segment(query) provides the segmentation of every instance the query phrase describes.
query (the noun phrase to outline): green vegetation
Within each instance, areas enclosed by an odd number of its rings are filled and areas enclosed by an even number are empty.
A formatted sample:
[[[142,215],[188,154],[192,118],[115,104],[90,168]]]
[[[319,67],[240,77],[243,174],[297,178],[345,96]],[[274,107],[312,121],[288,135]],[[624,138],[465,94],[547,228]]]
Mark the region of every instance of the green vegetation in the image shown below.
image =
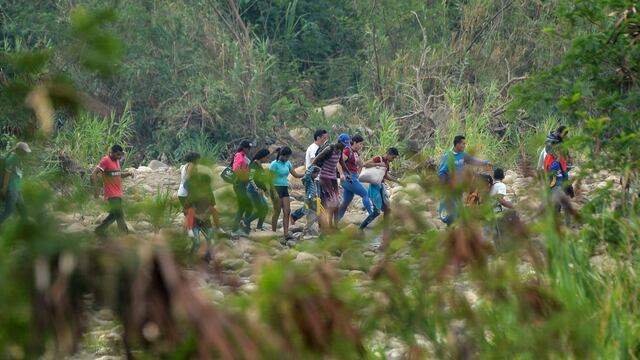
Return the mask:
[[[205,352],[215,358],[384,359],[398,351],[405,358],[634,358],[640,355],[638,280],[640,228],[637,190],[640,147],[639,16],[633,1],[587,0],[572,2],[511,0],[423,1],[368,0],[353,2],[327,0],[261,1],[250,0],[116,1],[83,0],[76,2],[0,2],[0,129],[0,152],[5,156],[18,140],[29,140],[35,151],[25,170],[24,195],[29,218],[14,218],[0,226],[0,356],[11,359],[65,356],[78,350],[122,356],[127,347],[141,357],[201,358]],[[405,176],[407,184],[395,193],[389,246],[379,253],[371,251],[369,237],[345,231],[285,248],[275,239],[245,243],[216,239],[217,260],[206,270],[186,255],[185,240],[176,217],[179,209],[171,191],[158,188],[154,197],[134,187],[125,199],[126,216],[141,227],[134,235],[98,241],[90,232],[61,229],[60,222],[73,225],[99,213],[99,202],[92,201],[86,173],[115,141],[128,148],[127,166],[162,158],[176,164],[190,151],[199,151],[210,164],[225,158],[240,139],[255,139],[264,144],[287,142],[289,128],[323,126],[332,131],[362,132],[370,146],[368,156],[392,145],[423,156],[401,160],[402,170],[414,161],[437,160],[458,133],[467,135],[469,151],[522,174],[530,170],[546,133],[562,123],[572,126],[566,146],[580,168],[571,175],[580,181],[604,180],[588,188],[579,211],[570,219],[555,212],[542,186],[532,179],[517,178],[521,204],[546,203],[546,210],[527,212],[523,222],[509,231],[507,245],[487,245],[495,217],[490,204],[462,209],[460,225],[438,231],[428,216],[440,197],[469,190],[474,183],[451,188],[438,182],[431,170]],[[231,214],[230,199],[224,194],[218,197],[224,223]],[[336,115],[327,116],[316,108],[330,104],[343,105]],[[126,326],[126,346],[119,338]]]

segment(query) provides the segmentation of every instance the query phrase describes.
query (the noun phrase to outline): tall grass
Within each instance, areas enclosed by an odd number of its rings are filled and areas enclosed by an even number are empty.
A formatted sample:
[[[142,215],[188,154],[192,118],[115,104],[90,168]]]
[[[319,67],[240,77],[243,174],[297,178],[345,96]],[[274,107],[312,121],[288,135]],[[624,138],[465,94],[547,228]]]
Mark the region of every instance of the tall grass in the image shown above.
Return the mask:
[[[429,158],[438,158],[452,147],[454,136],[459,135],[465,136],[467,145],[466,152],[476,156],[506,165],[513,165],[516,159],[514,151],[509,151],[507,144],[492,131],[494,126],[491,111],[495,104],[497,98],[498,88],[494,83],[485,90],[480,102],[476,103],[473,90],[469,87],[459,87],[451,86],[447,88],[445,93],[446,105],[449,110],[450,116],[449,121],[434,130],[434,146],[423,148],[423,154]]]
[[[401,147],[400,134],[397,122],[392,112],[387,109],[382,109],[378,115],[379,127],[378,143],[382,151],[387,151],[385,150],[391,147]]]
[[[208,164],[215,163],[219,159],[225,144],[221,143],[217,143],[212,140],[205,131],[201,131],[197,132],[193,132],[186,138],[179,140],[179,145],[173,153],[173,160],[178,163],[183,161],[185,155],[191,152],[198,152],[201,156],[202,162]]]
[[[105,155],[109,150],[110,146],[118,144],[124,147],[126,152],[133,137],[133,119],[131,114],[129,105],[128,104],[120,115],[113,112],[108,116],[104,117],[86,112],[83,112],[74,118],[64,123],[64,125],[58,129],[53,142],[56,152],[61,155],[69,156],[85,169],[87,169],[99,162],[101,157]]]

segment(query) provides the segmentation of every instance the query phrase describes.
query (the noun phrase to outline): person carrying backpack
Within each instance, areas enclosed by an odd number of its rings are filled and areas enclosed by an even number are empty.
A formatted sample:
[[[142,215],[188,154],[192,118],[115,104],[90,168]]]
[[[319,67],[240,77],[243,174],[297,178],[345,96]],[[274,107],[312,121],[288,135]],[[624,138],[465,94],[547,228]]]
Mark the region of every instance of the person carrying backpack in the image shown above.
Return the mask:
[[[23,162],[31,151],[29,145],[24,142],[18,142],[14,148],[13,152],[7,156],[4,162],[0,195],[4,200],[4,206],[0,215],[0,225],[9,218],[16,209],[22,219],[26,219],[26,210],[23,199],[22,192]]]
[[[116,144],[112,146],[108,155],[104,156],[98,165],[94,170],[91,177],[91,184],[95,185],[98,175],[102,175],[103,181],[103,190],[104,196],[109,204],[109,211],[108,215],[99,226],[95,229],[95,233],[99,235],[104,235],[108,226],[114,222],[117,222],[118,227],[121,232],[126,233],[130,232],[124,219],[124,215],[122,207],[122,199],[123,195],[121,178],[132,177],[134,173],[121,171],[121,160],[125,154],[122,146]]]
[[[562,125],[555,130],[550,131],[546,138],[544,146],[541,150],[538,158],[537,169],[542,172],[546,171],[545,170],[545,162],[548,153],[552,147],[557,145],[563,142],[567,138],[568,134],[568,130],[566,126]]]
[[[552,196],[553,202],[555,204],[557,211],[561,210],[560,204],[562,203],[561,198],[566,196],[564,189],[565,185],[568,181],[568,170],[565,158],[559,154],[560,152],[557,146],[551,148],[545,159],[545,172],[547,175],[547,184]]]
[[[240,144],[233,158],[232,168],[234,176],[233,188],[236,195],[238,209],[234,221],[232,229],[232,236],[239,237],[244,237],[248,236],[249,229],[246,223],[244,225],[242,231],[240,228],[242,220],[250,217],[253,210],[252,202],[248,194],[248,188],[250,176],[249,166],[250,162],[248,154],[252,146],[251,141],[243,140]]]
[[[319,182],[320,188],[320,195],[326,214],[321,221],[324,229],[335,228],[337,225],[337,221],[339,201],[339,191],[337,177],[339,172],[341,181],[351,181],[348,170],[343,157],[343,151],[346,146],[348,135],[345,137],[341,135],[342,140],[319,149],[318,155],[313,159],[312,164],[320,168]]]

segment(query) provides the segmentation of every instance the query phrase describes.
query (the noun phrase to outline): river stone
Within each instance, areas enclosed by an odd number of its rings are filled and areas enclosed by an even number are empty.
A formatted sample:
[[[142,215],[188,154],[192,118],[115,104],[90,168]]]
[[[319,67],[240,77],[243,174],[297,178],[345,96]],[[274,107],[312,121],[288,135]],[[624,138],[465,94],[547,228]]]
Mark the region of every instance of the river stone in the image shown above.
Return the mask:
[[[71,214],[56,211],[51,213],[51,215],[55,218],[61,223],[71,224],[77,222],[75,214],[71,213]]]
[[[199,289],[203,294],[205,298],[213,302],[219,302],[223,300],[225,296],[224,297],[224,293],[220,290],[215,288],[207,287],[203,287]]]
[[[249,282],[245,284],[241,287],[241,291],[242,290],[248,293],[254,292],[257,288],[257,286],[253,283]]]
[[[616,262],[609,256],[605,254],[601,255],[595,256],[590,259],[590,263],[593,268],[597,271],[603,274],[609,274],[613,273],[616,269]]]
[[[249,234],[249,238],[253,240],[259,241],[263,240],[276,238],[280,236],[281,235],[277,233],[269,230],[264,230],[266,231],[254,231]]]
[[[238,274],[240,276],[245,278],[250,277],[253,273],[253,269],[252,271],[251,267],[247,266],[242,269],[241,270]]]
[[[367,216],[362,214],[356,213],[352,211],[348,211],[343,217],[340,221],[343,224],[355,224],[359,225]]]
[[[314,111],[319,113],[323,115],[324,117],[329,118],[339,113],[343,108],[343,106],[339,104],[331,104],[323,107],[317,108]]]
[[[294,177],[290,174],[288,177],[289,182],[290,186],[297,185],[299,186],[301,183],[301,179],[296,178]],[[295,172],[300,175],[303,175],[305,172],[305,166],[303,165],[295,168]]]
[[[339,262],[341,267],[345,269],[354,270],[359,270],[363,271],[368,269],[368,262],[364,255],[358,250],[350,248],[344,251],[341,256]]]
[[[299,252],[301,253],[298,253],[294,261],[300,264],[305,263],[309,263],[318,262],[319,260],[316,256],[309,253],[303,252]]]
[[[71,223],[65,230],[65,232],[70,233],[78,233],[82,232],[87,231],[87,228],[81,224],[79,223]]]
[[[241,259],[225,259],[227,260],[223,260],[221,264],[224,269],[227,270],[237,271],[243,268],[247,265],[247,262]]]
[[[151,160],[148,165],[149,168],[155,171],[156,170],[163,168],[167,168],[168,166],[168,165],[163,163],[163,162],[156,160]]]
[[[136,170],[136,172],[143,173],[147,172],[151,172],[154,170],[149,167],[145,166],[139,166]]]

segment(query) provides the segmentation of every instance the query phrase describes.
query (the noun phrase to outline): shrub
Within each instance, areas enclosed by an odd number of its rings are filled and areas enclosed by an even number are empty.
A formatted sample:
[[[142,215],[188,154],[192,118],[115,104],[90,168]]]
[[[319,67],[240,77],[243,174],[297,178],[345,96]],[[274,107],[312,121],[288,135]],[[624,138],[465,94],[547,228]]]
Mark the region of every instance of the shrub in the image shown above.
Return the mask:
[[[107,153],[110,147],[115,144],[120,144],[127,150],[133,135],[133,119],[127,105],[122,113],[118,115],[114,112],[105,117],[85,112],[80,113],[79,115],[65,122],[58,130],[53,141],[56,154],[68,156],[77,161],[79,165],[86,169],[97,163],[103,155]]]

